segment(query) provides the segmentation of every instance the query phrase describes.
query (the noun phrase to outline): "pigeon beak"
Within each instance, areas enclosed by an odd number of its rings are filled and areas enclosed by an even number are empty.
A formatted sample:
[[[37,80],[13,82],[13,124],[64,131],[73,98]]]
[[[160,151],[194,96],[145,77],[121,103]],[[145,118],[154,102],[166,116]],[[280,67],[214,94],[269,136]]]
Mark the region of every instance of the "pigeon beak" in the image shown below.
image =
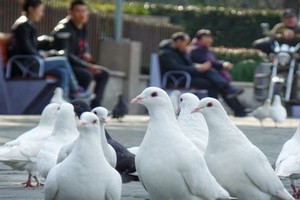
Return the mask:
[[[198,107],[194,109],[191,111],[191,115],[193,113],[200,112],[200,108]]]
[[[132,99],[131,103],[134,104],[132,103],[137,103],[141,102],[143,98],[140,96],[135,97],[134,99]]]
[[[178,106],[175,112],[176,112],[176,114],[177,116],[180,112],[181,110],[182,109]]]
[[[87,125],[87,123],[83,121],[80,121],[79,123],[79,127],[85,127],[83,126]]]
[[[105,117],[101,118],[101,121],[106,124],[107,124],[107,118],[103,118]]]

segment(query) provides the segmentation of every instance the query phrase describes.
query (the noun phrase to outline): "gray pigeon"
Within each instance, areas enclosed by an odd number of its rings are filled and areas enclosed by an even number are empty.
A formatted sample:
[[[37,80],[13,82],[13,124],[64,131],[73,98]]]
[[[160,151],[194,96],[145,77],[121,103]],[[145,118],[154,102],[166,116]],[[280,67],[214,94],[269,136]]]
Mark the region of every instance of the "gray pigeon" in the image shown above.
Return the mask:
[[[121,120],[128,112],[128,107],[125,102],[124,99],[123,95],[121,93],[118,97],[118,99],[117,103],[114,107],[112,113],[112,118],[115,118]]]

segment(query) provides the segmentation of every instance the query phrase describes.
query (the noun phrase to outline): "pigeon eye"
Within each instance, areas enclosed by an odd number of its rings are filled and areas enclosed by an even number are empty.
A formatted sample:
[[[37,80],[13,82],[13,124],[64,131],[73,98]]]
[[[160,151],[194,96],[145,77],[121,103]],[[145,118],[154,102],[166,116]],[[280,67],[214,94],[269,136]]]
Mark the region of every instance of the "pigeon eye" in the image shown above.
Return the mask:
[[[182,100],[184,99],[180,98],[180,102],[184,101]]]
[[[93,113],[97,115],[97,111],[93,111],[95,112]]]
[[[152,94],[151,92],[151,97],[155,97],[158,96],[157,92],[153,92]]]
[[[206,107],[212,107],[214,105],[210,102],[208,103],[207,103]]]
[[[97,119],[93,120],[93,124],[96,124],[97,120],[95,120]]]

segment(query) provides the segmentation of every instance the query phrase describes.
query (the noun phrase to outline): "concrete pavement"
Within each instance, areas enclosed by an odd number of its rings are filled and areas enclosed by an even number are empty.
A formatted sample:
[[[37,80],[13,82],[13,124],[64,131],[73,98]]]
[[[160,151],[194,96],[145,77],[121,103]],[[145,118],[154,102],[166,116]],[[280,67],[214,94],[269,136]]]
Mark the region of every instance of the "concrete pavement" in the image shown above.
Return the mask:
[[[235,124],[246,134],[250,141],[251,141],[263,151],[271,163],[275,162],[284,142],[291,137],[294,133],[298,124],[298,119],[289,119],[278,128],[274,128],[274,124],[269,118],[265,122],[265,127],[261,128],[258,121],[250,117],[245,118],[232,118]],[[43,191],[41,187],[29,189],[22,186],[21,183],[25,181],[28,173],[16,171],[0,163],[0,199],[7,200],[43,199]],[[148,124],[148,116],[126,116],[122,123],[115,120],[110,120],[107,127],[112,137],[127,147],[135,146],[139,145],[142,140]],[[0,116],[0,145],[15,138],[24,132],[34,127],[38,122],[40,116]],[[132,183],[123,184],[122,196],[122,200],[140,200],[149,199],[149,196],[140,183],[136,182]],[[285,186],[289,190],[288,182],[284,181]]]

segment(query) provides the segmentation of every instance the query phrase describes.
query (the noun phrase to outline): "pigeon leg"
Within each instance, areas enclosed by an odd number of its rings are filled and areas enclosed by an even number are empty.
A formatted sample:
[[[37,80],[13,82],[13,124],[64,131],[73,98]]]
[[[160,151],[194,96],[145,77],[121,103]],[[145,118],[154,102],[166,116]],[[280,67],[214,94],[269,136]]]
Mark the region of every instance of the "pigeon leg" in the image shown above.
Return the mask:
[[[36,186],[44,186],[44,184],[42,182],[41,184],[37,176],[33,176],[34,179],[36,180],[37,184]]]
[[[29,173],[27,181],[22,184],[26,186],[24,187],[33,187],[31,180],[32,179],[32,175],[30,174]]]
[[[263,122],[261,119],[260,122],[261,127],[264,127]]]
[[[295,184],[294,180],[291,180],[291,187],[293,191],[293,193],[292,194],[294,198],[299,198],[300,193],[297,189],[295,185]]]

